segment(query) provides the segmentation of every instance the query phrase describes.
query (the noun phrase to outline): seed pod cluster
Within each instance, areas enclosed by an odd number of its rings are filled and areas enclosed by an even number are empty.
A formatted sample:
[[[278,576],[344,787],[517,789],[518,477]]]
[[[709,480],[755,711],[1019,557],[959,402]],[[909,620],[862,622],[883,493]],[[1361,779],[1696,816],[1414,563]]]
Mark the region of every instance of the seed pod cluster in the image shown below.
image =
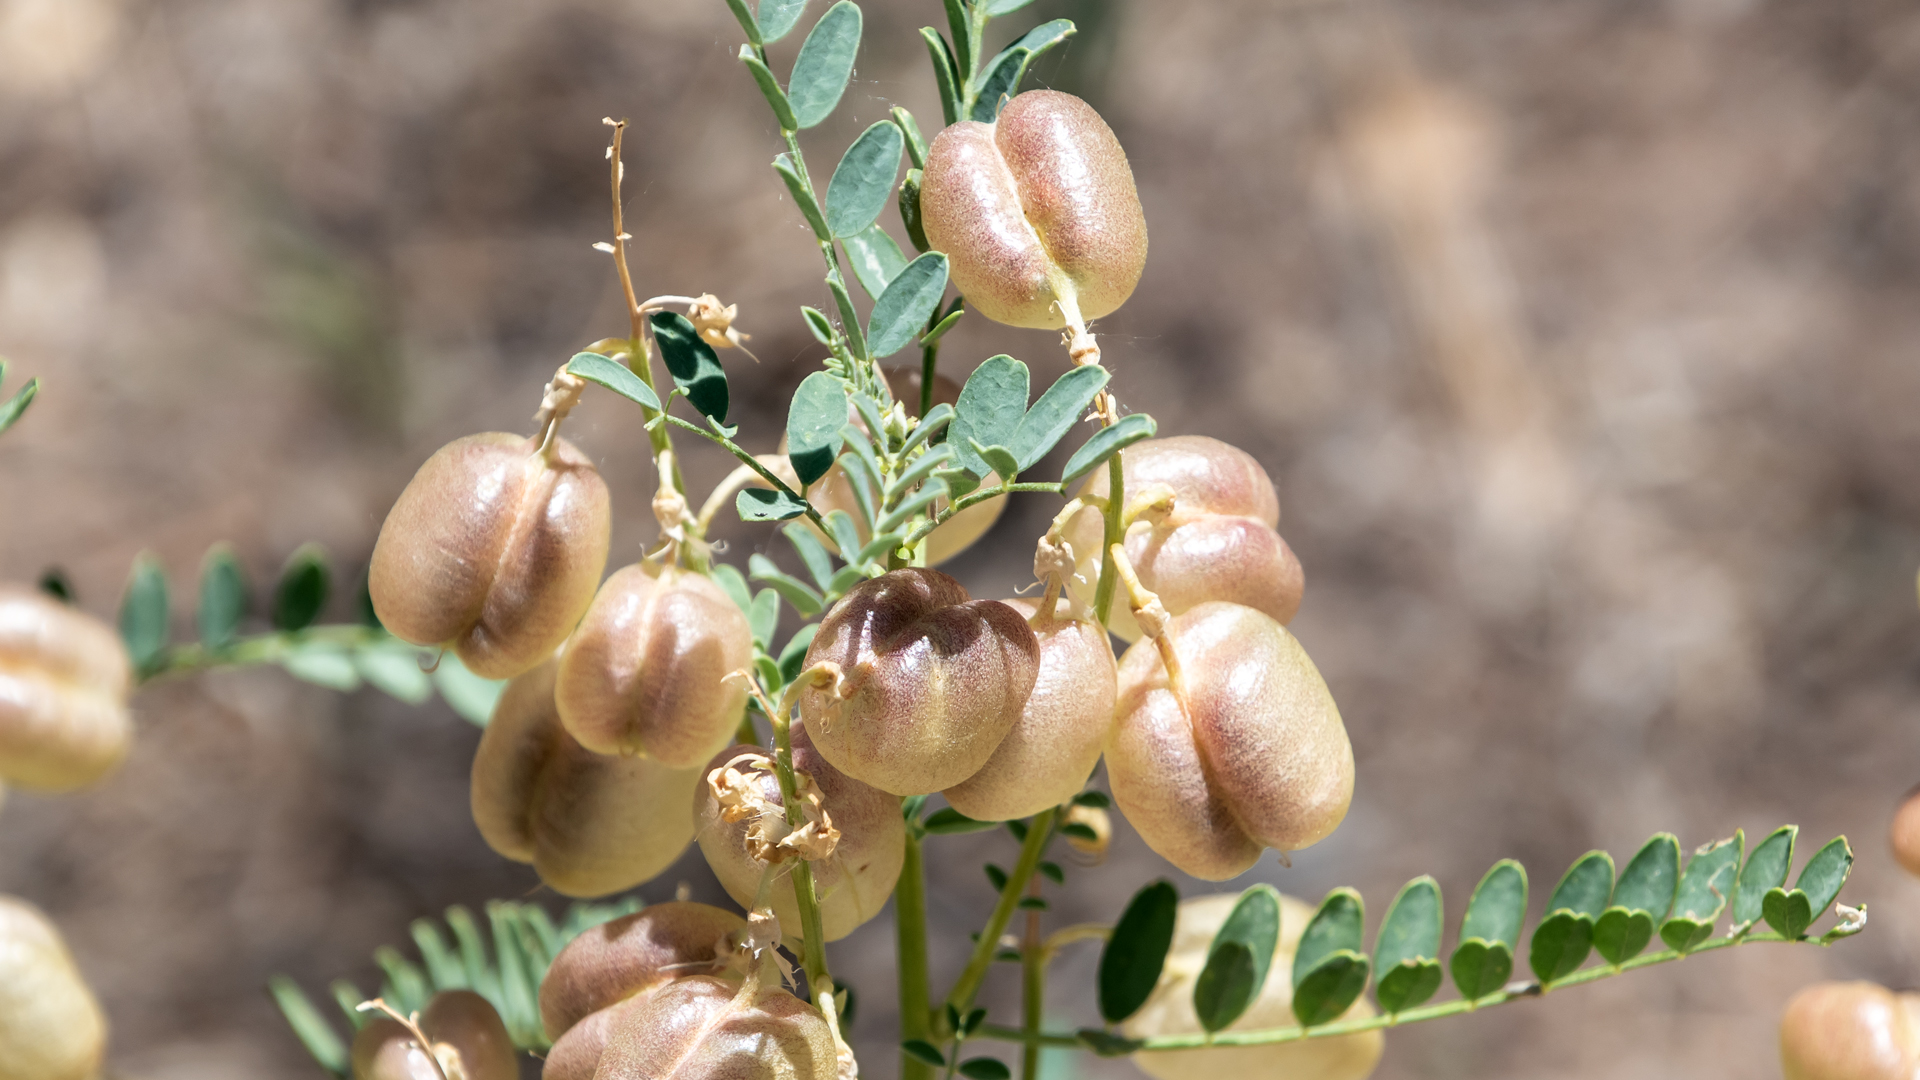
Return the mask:
[[[1075,305],[1084,320],[1098,319],[1118,308],[1131,294],[1143,270],[1148,245],[1144,216],[1124,151],[1104,120],[1085,101],[1057,91],[1033,90],[1012,98],[993,123],[965,121],[948,126],[930,145],[918,200],[928,242],[949,257],[951,278],[969,303],[991,319],[1011,325],[1047,329],[1067,326],[1063,303]]]
[[[1291,1043],[1135,1052],[1132,1061],[1155,1080],[1286,1080],[1297,1077],[1318,1080],[1363,1080],[1373,1072],[1383,1052],[1383,1034],[1377,1030]],[[1124,1024],[1124,1033],[1132,1039],[1197,1034],[1203,1030],[1193,1006],[1194,984],[1205,966],[1211,943],[1238,901],[1237,894],[1198,897],[1179,903],[1174,936],[1161,976],[1146,1004]],[[1266,981],[1258,996],[1227,1031],[1249,1031],[1293,1026],[1297,1022],[1291,1011],[1292,984],[1289,974],[1302,933],[1315,912],[1312,906],[1292,896],[1281,896],[1281,931]],[[1363,995],[1339,1019],[1359,1021],[1375,1014]]]
[[[1122,452],[1124,497],[1129,504],[1156,494],[1170,498],[1171,506],[1137,521],[1126,534],[1125,549],[1143,585],[1156,594],[1169,614],[1177,615],[1207,601],[1224,600],[1254,608],[1285,625],[1299,609],[1305,577],[1298,559],[1276,530],[1281,509],[1271,478],[1250,454],[1207,436],[1178,436],[1142,442]],[[1075,515],[1064,532],[1077,560],[1074,588],[1084,601],[1091,602],[1102,559],[1103,524],[1099,511],[1090,507]],[[1123,601],[1113,606],[1109,627],[1126,641],[1137,641],[1142,633]],[[1105,498],[1110,488],[1107,470],[1095,470],[1080,494]]]
[[[450,647],[468,668],[485,678],[511,678],[540,664],[567,638],[592,599],[606,561],[610,537],[609,496],[604,482],[583,453],[557,436],[543,453],[537,441],[506,433],[486,433],[457,439],[428,458],[402,493],[382,526],[370,566],[369,589],[376,613],[387,630],[416,645]]]
[[[126,704],[132,677],[131,664],[118,635],[105,624],[38,591],[20,586],[0,584],[0,781],[29,789],[54,792],[72,790],[96,781],[117,766],[127,752],[133,731]]]
[[[1779,1025],[1780,1052],[1785,1080],[1909,1080],[1920,1072],[1920,995],[1894,992],[1868,982],[1821,982],[1803,989],[1789,1002]]]
[[[1265,847],[1297,851],[1327,836],[1343,819],[1351,798],[1354,772],[1351,748],[1335,704],[1315,666],[1288,630],[1261,612],[1236,604],[1209,601],[1171,620],[1169,631],[1181,670],[1172,680],[1155,641],[1142,641],[1129,648],[1119,663],[1119,705],[1107,762],[1114,800],[1152,849],[1195,877],[1223,881],[1252,867]]]
[[[583,748],[562,724],[554,697],[559,662],[551,660],[509,683],[479,744],[472,771],[471,800],[474,819],[487,843],[507,858],[533,865],[547,885],[568,896],[596,896],[616,892],[647,881],[668,867],[691,842],[693,831],[691,804],[700,769],[674,769],[650,757],[600,755]]]
[[[514,1046],[501,1018],[485,998],[469,990],[450,990],[435,994],[421,1014],[417,1023],[431,1045],[423,1048],[406,1026],[388,1016],[373,1018],[355,1034],[350,1060],[354,1080],[475,1080],[518,1080],[518,1061]]]
[[[792,839],[784,812],[785,804],[769,753],[757,747],[733,746],[715,756],[695,794],[696,837],[706,860],[729,895],[742,906],[751,909],[768,864],[809,858],[820,907],[823,940],[839,940],[879,913],[891,894],[903,863],[904,820],[899,799],[839,772],[817,752],[803,725],[796,725],[791,732],[792,763],[813,828]],[[802,927],[793,888],[784,875],[774,883],[768,899],[786,937],[799,937]]]
[[[90,1080],[97,1075],[105,1048],[107,1023],[94,997],[79,974],[57,928],[36,907],[12,897],[0,896],[0,1080]]]
[[[600,754],[639,754],[680,770],[700,766],[729,741],[745,709],[745,683],[726,677],[752,664],[752,632],[741,609],[709,578],[669,565],[639,563],[615,572],[600,589],[568,644],[560,665],[556,693],[559,714],[568,731],[583,747]]]

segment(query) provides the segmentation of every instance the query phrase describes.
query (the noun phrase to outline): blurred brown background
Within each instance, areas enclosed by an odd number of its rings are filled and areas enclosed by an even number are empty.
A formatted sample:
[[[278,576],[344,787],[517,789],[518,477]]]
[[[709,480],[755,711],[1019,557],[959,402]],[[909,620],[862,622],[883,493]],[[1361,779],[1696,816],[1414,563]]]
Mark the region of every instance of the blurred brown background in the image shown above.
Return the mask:
[[[1491,860],[1516,855],[1533,871],[1536,909],[1566,863],[1592,846],[1624,858],[1659,828],[1693,843],[1797,820],[1809,841],[1849,833],[1860,858],[1847,898],[1873,904],[1869,933],[1831,952],[1756,946],[1464,1019],[1391,1033],[1380,1078],[1774,1076],[1773,1022],[1794,987],[1826,975],[1920,984],[1920,887],[1892,866],[1882,837],[1893,802],[1920,774],[1920,9],[1897,0],[1590,0],[1584,3],[1043,0],[1001,24],[1000,38],[1062,13],[1084,30],[1036,79],[1094,100],[1130,152],[1153,237],[1139,293],[1098,328],[1123,401],[1173,431],[1214,433],[1257,454],[1281,487],[1284,532],[1309,568],[1307,603],[1295,626],[1339,698],[1359,761],[1356,802],[1334,838],[1247,875],[1309,898],[1352,883],[1381,911],[1408,876],[1436,873],[1456,911]],[[0,444],[0,577],[65,567],[88,610],[110,615],[132,556],[156,550],[185,596],[206,546],[232,539],[261,587],[302,540],[325,542],[340,568],[339,618],[387,506],[431,449],[465,432],[527,429],[544,379],[574,348],[624,327],[608,261],[602,115],[632,117],[627,193],[641,289],[737,301],[762,364],[726,354],[749,447],[771,449],[789,391],[819,358],[795,305],[829,306],[805,227],[768,168],[778,135],[733,52],[740,35],[718,0],[0,0],[0,352],[45,383],[40,401]],[[478,732],[439,704],[411,710],[368,690],[342,697],[264,669],[169,682],[141,693],[136,755],[101,788],[60,799],[12,795],[0,817],[0,885],[54,914],[111,1014],[115,1074],[148,1080],[317,1076],[261,991],[270,973],[376,983],[370,951],[448,904],[538,893],[532,872],[491,855],[468,818],[464,779]],[[941,23],[938,3],[872,0],[857,78],[834,121],[806,138],[816,175],[893,102],[938,125],[918,26]],[[569,424],[617,493],[616,559],[651,540],[650,471],[633,410],[599,394]],[[950,980],[991,900],[979,861],[1012,858],[1012,840],[992,833],[933,842],[936,980]],[[892,1076],[891,925],[880,919],[831,952],[861,991],[864,1074]],[[1123,828],[1107,866],[1073,871],[1053,919],[1111,921],[1134,886],[1169,869]],[[1053,500],[1027,496],[954,572],[989,596],[1020,586]],[[1011,332],[972,316],[948,340],[947,371],[1008,349],[1049,379],[1067,363],[1051,334]],[[1061,1025],[1091,1018],[1091,947],[1057,967],[1050,1010]],[[641,894],[718,893],[695,853]],[[767,530],[733,524],[729,559],[770,548]],[[1055,1076],[1136,1076],[1128,1065],[1077,1058]],[[696,447],[688,472],[704,488],[728,463]],[[1003,970],[990,991],[1008,1017],[1015,985]]]

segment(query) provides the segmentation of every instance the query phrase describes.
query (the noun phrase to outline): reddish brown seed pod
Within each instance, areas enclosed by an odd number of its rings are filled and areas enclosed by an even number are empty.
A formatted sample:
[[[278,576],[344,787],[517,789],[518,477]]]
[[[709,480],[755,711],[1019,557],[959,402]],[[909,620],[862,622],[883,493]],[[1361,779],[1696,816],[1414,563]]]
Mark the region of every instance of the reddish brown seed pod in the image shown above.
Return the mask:
[[[1153,850],[1195,877],[1223,881],[1251,868],[1265,847],[1299,851],[1330,834],[1345,816],[1352,794],[1354,767],[1350,744],[1331,695],[1312,661],[1287,629],[1258,611],[1235,604],[1208,602],[1170,620],[1170,630],[1181,669],[1177,687],[1170,684],[1157,644],[1147,640],[1130,647],[1120,661],[1116,726],[1107,752],[1108,774],[1115,802]]]
[[[474,819],[487,843],[506,858],[533,865],[546,884],[567,896],[599,896],[630,888],[656,876],[675,860],[692,839],[691,801],[699,769],[673,769],[651,758],[597,755],[579,745],[561,723],[553,697],[558,663],[552,660],[508,683],[481,741],[472,768],[471,805]]]
[[[460,438],[437,451],[419,470],[392,508],[379,534],[369,573],[369,588],[376,613],[387,630],[416,645],[449,645],[469,669],[486,678],[511,678],[541,663],[565,640],[589,605],[606,562],[610,535],[609,496],[603,480],[583,453],[557,436],[544,455],[535,440],[504,433],[487,433]]]
[[[1171,512],[1142,517],[1127,532],[1125,548],[1143,585],[1158,596],[1168,613],[1177,615],[1211,599],[1251,606],[1286,625],[1299,609],[1305,575],[1295,554],[1275,530],[1281,509],[1270,477],[1250,454],[1207,436],[1177,436],[1143,442],[1123,451],[1124,497],[1130,505],[1157,492],[1172,495]],[[1089,508],[1076,514],[1063,533],[1075,552],[1076,570],[1072,586],[1083,602],[1091,603],[1098,580],[1104,527],[1099,510]],[[1137,642],[1141,633],[1127,605],[1120,601],[1113,606],[1108,625],[1125,640]],[[1107,469],[1096,470],[1079,494],[1104,498],[1110,489]]]
[[[643,754],[675,769],[700,766],[729,741],[746,707],[746,683],[726,676],[752,664],[753,646],[750,625],[738,606],[706,576],[669,565],[638,563],[614,573],[600,589],[561,659],[556,692],[557,709],[568,731],[586,748],[600,754]]]
[[[800,713],[815,746],[839,771],[894,795],[925,794],[951,787],[979,771],[1017,720],[1037,677],[1040,651],[1033,632],[1018,612],[997,601],[972,599],[958,582],[941,571],[907,567],[861,583],[827,613],[805,657],[808,670],[829,663],[828,674],[811,676],[799,699]]]
[[[1915,788],[1906,795],[1896,810],[1890,828],[1890,846],[1897,861],[1909,873],[1920,877],[1920,788]]]
[[[379,1017],[364,1025],[355,1036],[351,1053],[353,1080],[440,1080],[443,1075],[449,1080],[517,1080],[519,1073],[517,1054],[503,1021],[486,999],[469,990],[451,990],[435,994],[417,1021],[431,1047],[423,1048],[405,1026],[389,1017]]]
[[[1124,150],[1099,114],[1076,96],[1049,90],[1035,90],[1013,97],[993,123],[965,121],[948,126],[930,145],[920,191],[921,216],[930,246],[949,255],[951,279],[970,304],[995,321],[1023,327],[1060,328],[1067,325],[1062,303],[1076,305],[1081,318],[1092,321],[1114,311],[1131,295],[1144,267],[1148,244],[1144,216]]]
[[[741,916],[711,905],[677,901],[652,905],[635,913],[586,929],[565,946],[555,958],[542,981],[539,1002],[542,1024],[548,1038],[556,1040],[592,1015],[662,986],[674,979],[694,975],[722,975],[730,969],[737,948],[747,940],[748,926]]]
[[[1910,1080],[1920,1072],[1920,995],[1898,994],[1869,982],[1822,982],[1802,989],[1789,1003],[1781,1019],[1779,1033],[1781,1060],[1785,1080]]]
[[[1230,1046],[1134,1053],[1132,1061],[1155,1080],[1289,1080],[1296,1077],[1317,1080],[1363,1080],[1375,1069],[1385,1046],[1382,1032],[1375,1030],[1327,1038],[1268,1045]],[[1124,1023],[1124,1034],[1133,1039],[1203,1033],[1193,1005],[1193,988],[1207,961],[1211,944],[1239,899],[1238,893],[1194,898],[1179,903],[1174,936],[1158,983],[1146,1004]],[[1248,1009],[1225,1031],[1260,1031],[1296,1025],[1291,1009],[1292,981],[1288,976],[1301,935],[1315,912],[1312,905],[1282,894],[1280,932],[1268,979]],[[1363,995],[1339,1019],[1360,1020],[1374,1016],[1373,1008]]]
[[[106,1021],[91,991],[79,974],[57,928],[36,907],[13,897],[0,896],[0,1080],[90,1080],[98,1074],[106,1043]]]
[[[834,1080],[840,1075],[837,1048],[825,1018],[811,1006],[783,990],[756,985],[744,987],[705,975],[680,979],[659,988],[619,1019],[594,1076],[596,1080]]]
[[[116,767],[126,754],[133,733],[126,703],[132,678],[130,661],[118,635],[106,624],[31,588],[0,584],[0,780],[30,790],[69,791],[94,782]]]
[[[1094,622],[1067,617],[1063,600],[1049,619],[1038,619],[1036,601],[1018,599],[1002,601],[1028,619],[1041,654],[1035,683],[1018,720],[983,767],[972,776],[942,793],[955,809],[977,820],[1006,820],[1025,817],[1065,802],[1082,789],[1104,750],[1112,727],[1117,693],[1116,663],[1106,635]]]
[[[821,918],[823,940],[840,940],[880,912],[893,890],[903,863],[904,824],[900,799],[843,774],[818,754],[803,725],[794,725],[791,734],[792,763],[805,800],[811,784],[824,815],[814,834],[830,829],[836,834],[829,855],[811,860]],[[781,850],[776,845],[789,835],[783,799],[769,752],[761,748],[741,745],[722,750],[709,764],[708,779],[695,790],[696,839],[717,879],[737,903],[752,908],[769,857],[788,866],[807,852]],[[791,880],[784,872],[774,883],[767,898],[786,937],[800,937],[802,926]],[[750,790],[733,792],[717,787],[712,773],[729,765]]]

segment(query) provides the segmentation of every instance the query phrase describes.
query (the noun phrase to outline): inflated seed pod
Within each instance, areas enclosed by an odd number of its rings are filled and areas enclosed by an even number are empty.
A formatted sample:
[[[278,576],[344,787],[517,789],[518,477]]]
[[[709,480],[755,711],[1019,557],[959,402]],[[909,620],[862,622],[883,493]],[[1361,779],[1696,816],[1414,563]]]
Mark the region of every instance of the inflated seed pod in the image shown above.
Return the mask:
[[[1123,451],[1124,498],[1130,505],[1162,485],[1174,495],[1171,512],[1156,520],[1136,520],[1126,535],[1125,549],[1144,586],[1158,595],[1167,612],[1177,615],[1209,600],[1226,600],[1260,610],[1285,625],[1299,609],[1305,576],[1297,557],[1276,530],[1280,504],[1271,478],[1250,454],[1207,436],[1178,436],[1142,442]],[[1083,602],[1092,602],[1101,564],[1104,525],[1099,511],[1090,507],[1075,515],[1064,532],[1077,558],[1073,588]],[[1141,633],[1123,597],[1112,606],[1108,626],[1126,641],[1137,641]],[[1105,497],[1110,489],[1107,469],[1098,469],[1090,477],[1080,494]]]
[[[68,791],[90,784],[112,770],[125,756],[133,733],[127,706],[132,674],[130,661],[118,635],[104,623],[37,590],[0,583],[0,780],[29,790]]]
[[[1070,94],[1038,89],[1013,97],[993,123],[965,121],[948,126],[931,144],[921,184],[919,209],[931,248],[948,254],[951,278],[970,304],[995,321],[1031,328],[1065,327],[1060,301],[1074,300],[1084,320],[1100,318],[1118,308],[1131,294],[1143,270],[1148,245],[1144,215],[1125,154],[1111,130],[1092,107]]]
[[[1896,810],[1890,829],[1890,845],[1897,862],[1909,873],[1920,877],[1920,787],[1908,793]]]
[[[826,614],[804,660],[809,669],[826,662],[837,666],[839,678],[810,679],[800,695],[800,713],[815,746],[839,771],[894,795],[926,794],[956,785],[980,770],[1017,720],[1037,677],[1040,651],[1034,634],[1019,613],[997,601],[971,599],[958,581],[934,569],[906,568],[860,583]]]
[[[1156,643],[1142,640],[1121,657],[1116,725],[1106,756],[1113,800],[1154,851],[1195,877],[1224,881],[1252,867],[1265,847],[1296,851],[1329,835],[1347,813],[1355,775],[1351,747],[1333,699],[1311,659],[1287,629],[1260,612],[1236,604],[1209,602],[1171,620],[1170,628],[1181,670],[1178,688],[1171,686]]]
[[[1063,600],[1049,619],[1037,619],[1037,601],[1015,599],[1002,601],[1028,619],[1039,646],[1040,660],[1036,681],[1017,722],[979,772],[942,793],[955,809],[977,820],[1006,820],[1025,817],[1065,802],[1082,789],[1104,750],[1112,726],[1117,692],[1115,659],[1106,634],[1093,621],[1070,618]]]
[[[723,975],[729,968],[734,949],[747,940],[748,925],[740,915],[708,904],[678,901],[650,905],[642,910],[584,930],[559,952],[542,980],[539,1003],[543,1027],[549,1039],[556,1039],[592,1014],[652,990],[676,978],[699,974]]]
[[[447,1080],[517,1080],[519,1073],[517,1053],[501,1019],[487,999],[469,990],[448,990],[434,995],[417,1022],[432,1046],[423,1049],[404,1025],[388,1017],[379,1017],[364,1025],[355,1036],[351,1053],[353,1080],[441,1080],[443,1073]]]
[[[469,669],[486,678],[509,678],[540,664],[568,637],[591,600],[606,562],[610,533],[609,495],[604,481],[581,451],[557,436],[544,455],[535,440],[504,433],[486,433],[458,439],[437,451],[415,474],[384,522],[372,558],[368,586],[376,613],[387,630],[416,645],[449,645]]]
[[[803,725],[795,725],[791,734],[792,762],[804,800],[812,783],[825,817],[816,834],[829,827],[838,834],[828,855],[811,861],[824,941],[840,940],[881,911],[893,890],[903,863],[904,822],[900,799],[840,773],[816,751]],[[772,854],[788,865],[802,853],[779,851],[776,845],[789,834],[782,795],[769,751],[741,744],[722,751],[708,765],[708,779],[695,790],[696,839],[717,879],[737,903],[751,908],[767,863],[755,853]],[[801,936],[802,927],[791,879],[782,873],[767,897],[785,937]],[[728,780],[747,788],[728,787]]]
[[[1156,1080],[1306,1080],[1362,1080],[1373,1072],[1383,1052],[1383,1034],[1378,1030],[1284,1044],[1136,1052],[1132,1062]],[[1240,897],[1236,894],[1198,897],[1179,903],[1174,937],[1159,981],[1146,1004],[1122,1026],[1129,1038],[1200,1034],[1203,1030],[1193,1006],[1194,983],[1205,966],[1211,943]],[[1297,1023],[1291,1011],[1292,983],[1290,973],[1299,940],[1315,909],[1294,897],[1281,895],[1281,933],[1266,982],[1246,1012],[1226,1030],[1230,1032],[1291,1027]],[[1374,1010],[1363,995],[1339,1019],[1358,1020],[1374,1016]]]
[[[630,888],[654,877],[671,865],[692,839],[691,800],[699,769],[673,769],[651,758],[598,755],[580,746],[561,723],[553,698],[558,663],[551,660],[509,683],[480,742],[472,768],[471,805],[474,818],[486,842],[504,857],[533,865],[547,885],[567,896],[599,896]]]
[[[698,767],[729,742],[745,710],[746,683],[725,677],[752,664],[753,637],[745,615],[726,593],[705,576],[670,565],[639,563],[620,569],[604,583],[567,646],[559,671],[555,698],[562,721],[583,747],[601,754],[642,754],[673,768]]]
[[[1910,1080],[1920,1073],[1920,994],[1898,994],[1869,982],[1822,982],[1802,989],[1789,1003],[1780,1022],[1780,1051],[1785,1080]]]
[[[21,900],[0,895],[0,1080],[92,1080],[100,1067],[106,1040],[106,1020],[88,987],[79,974],[57,929],[37,908]]]
[[[783,990],[756,985],[749,989],[705,975],[676,980],[649,994],[615,1026],[594,1080],[836,1080],[839,1070],[836,1045],[826,1021],[813,1007]]]

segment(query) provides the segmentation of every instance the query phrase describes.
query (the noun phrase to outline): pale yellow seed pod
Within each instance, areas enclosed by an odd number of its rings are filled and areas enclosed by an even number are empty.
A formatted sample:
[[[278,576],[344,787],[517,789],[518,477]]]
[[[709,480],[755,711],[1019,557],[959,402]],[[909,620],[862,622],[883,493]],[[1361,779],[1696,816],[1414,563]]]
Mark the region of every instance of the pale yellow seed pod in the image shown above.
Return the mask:
[[[992,124],[965,120],[947,127],[930,146],[921,186],[920,209],[929,245],[949,256],[951,278],[969,303],[991,319],[1011,325],[1046,329],[1066,326],[1061,301],[1075,303],[1083,319],[1094,320],[1114,311],[1131,295],[1144,267],[1148,244],[1144,216],[1125,153],[1106,122],[1082,99],[1052,90],[1035,90],[1013,97]]]
[[[706,975],[677,980],[656,990],[619,1019],[595,1075],[595,1080],[836,1080],[839,1070],[837,1049],[827,1022],[816,1009],[785,991],[755,985],[747,989]]]
[[[103,622],[29,587],[0,584],[0,779],[24,789],[53,792],[68,791],[93,783],[115,768],[126,755],[133,732],[127,704],[132,678],[131,664],[118,635]]]
[[[999,821],[1025,817],[1062,804],[1083,789],[1105,747],[1112,728],[1117,694],[1117,666],[1106,634],[1094,622],[1067,617],[1063,599],[1050,619],[1038,620],[1036,600],[1014,599],[1002,601],[1029,620],[1041,653],[1035,684],[1015,724],[979,772],[942,793],[953,808],[977,820]]]
[[[1106,758],[1113,800],[1151,848],[1187,873],[1208,880],[1226,880],[1252,867],[1266,846],[1285,851],[1301,850],[1331,833],[1347,813],[1355,777],[1351,747],[1331,694],[1305,651],[1287,629],[1253,608],[1211,601],[1171,620],[1170,629],[1182,670],[1179,690],[1170,685],[1157,645],[1147,640],[1130,647],[1120,661],[1118,718]]]
[[[581,746],[600,754],[643,754],[673,768],[696,768],[729,742],[746,708],[746,683],[726,676],[751,666],[753,651],[751,628],[739,607],[706,576],[669,565],[641,563],[622,568],[604,583],[564,651],[555,697],[562,721]]]
[[[828,823],[839,835],[829,856],[811,861],[824,941],[837,941],[880,913],[892,893],[903,863],[904,823],[900,798],[848,777],[825,760],[814,747],[803,724],[794,726],[791,733],[793,768],[817,786]],[[760,825],[770,839],[787,835],[783,800],[776,775],[771,769],[771,752],[758,747],[734,746],[720,752],[708,765],[709,772],[726,765],[740,754],[758,754],[767,768],[745,767],[756,790],[760,813],[730,822],[710,782],[700,784],[695,793],[696,839],[717,879],[738,904],[751,909],[767,864],[750,853],[749,833],[762,813],[770,819]],[[790,872],[795,855],[788,855],[767,896],[785,937],[800,937],[802,926]]]
[[[1781,1061],[1785,1080],[1910,1080],[1920,1073],[1920,995],[1895,993],[1869,982],[1822,982],[1802,989],[1789,1003],[1780,1022]]]
[[[827,613],[806,655],[807,668],[827,662],[837,666],[840,678],[809,682],[799,698],[800,713],[815,746],[839,771],[894,795],[926,794],[959,784],[982,768],[1018,718],[1038,674],[1039,649],[1033,632],[1018,612],[996,601],[971,599],[958,581],[934,569],[905,568],[859,584]]]
[[[92,1080],[99,1070],[106,1042],[106,1021],[94,997],[80,975],[56,927],[35,907],[14,897],[0,896],[0,1080]]]
[[[591,601],[605,564],[611,535],[608,488],[586,456],[557,437],[549,454],[540,454],[537,441],[506,433],[487,433],[456,439],[429,458],[402,493],[382,526],[369,570],[369,588],[376,613],[387,630],[416,645],[449,645],[467,667],[484,678],[511,678],[543,662],[570,634]]]
[[[691,799],[700,770],[670,768],[650,758],[597,755],[580,746],[561,723],[553,698],[558,662],[551,660],[509,683],[479,744],[472,771],[471,804],[474,819],[487,843],[506,858],[533,865],[545,883],[564,895],[581,897],[611,894],[648,881],[671,865],[692,839]]]
[[[1131,1059],[1145,1072],[1158,1080],[1361,1080],[1372,1073],[1383,1053],[1384,1035],[1376,1030],[1285,1044],[1138,1052]],[[1194,983],[1205,965],[1210,944],[1239,899],[1237,893],[1193,898],[1179,904],[1174,938],[1159,982],[1146,1004],[1122,1026],[1129,1038],[1199,1034],[1203,1031],[1192,1003]],[[1295,897],[1281,896],[1281,933],[1266,981],[1258,997],[1226,1031],[1251,1031],[1293,1026],[1291,967],[1300,938],[1315,909]],[[1363,995],[1339,1019],[1360,1020],[1375,1015],[1372,1007]]]
[[[1168,613],[1177,615],[1207,601],[1222,600],[1253,607],[1286,625],[1297,612],[1304,588],[1304,573],[1297,557],[1275,529],[1281,514],[1276,490],[1267,473],[1250,454],[1207,436],[1175,436],[1145,441],[1123,451],[1124,499],[1131,504],[1162,488],[1173,493],[1172,511],[1159,519],[1136,520],[1126,534],[1125,549],[1143,585],[1158,596]],[[1098,510],[1089,507],[1075,515],[1063,532],[1076,557],[1073,590],[1083,603],[1092,603],[1103,556],[1104,523]],[[1122,592],[1112,607],[1108,622],[1115,634],[1130,642],[1139,640],[1141,633]],[[1110,488],[1107,469],[1093,472],[1079,494],[1105,498]]]
[[[1890,827],[1890,847],[1898,863],[1910,874],[1920,876],[1920,787],[1908,793],[1897,808]]]
[[[447,1080],[517,1080],[519,1073],[517,1054],[503,1022],[488,1001],[470,990],[451,990],[435,994],[417,1021],[431,1047],[423,1049],[405,1026],[389,1017],[377,1017],[357,1032],[350,1052],[353,1080],[440,1080],[443,1071]]]

